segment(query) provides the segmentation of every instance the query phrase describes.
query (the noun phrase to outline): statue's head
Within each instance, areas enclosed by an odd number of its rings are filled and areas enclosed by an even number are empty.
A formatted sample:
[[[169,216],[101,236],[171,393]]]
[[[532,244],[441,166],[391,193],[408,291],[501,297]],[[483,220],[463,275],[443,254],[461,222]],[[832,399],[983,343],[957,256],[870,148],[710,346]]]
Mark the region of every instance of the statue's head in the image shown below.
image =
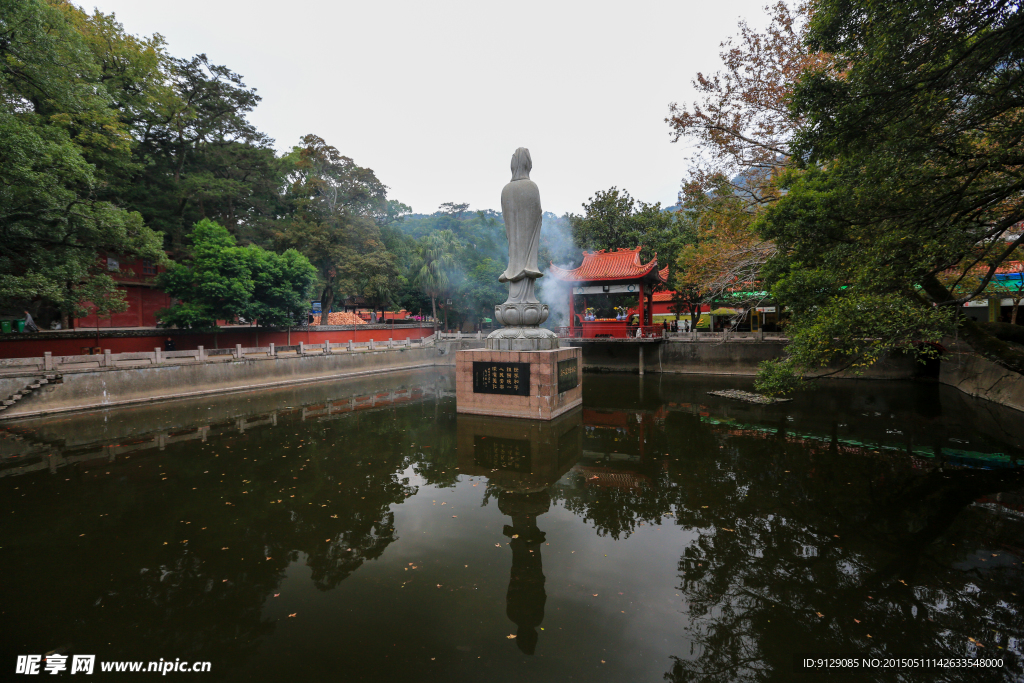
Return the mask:
[[[524,179],[529,179],[529,174],[532,169],[532,162],[529,150],[521,146],[514,152],[511,163],[512,177],[512,181]]]

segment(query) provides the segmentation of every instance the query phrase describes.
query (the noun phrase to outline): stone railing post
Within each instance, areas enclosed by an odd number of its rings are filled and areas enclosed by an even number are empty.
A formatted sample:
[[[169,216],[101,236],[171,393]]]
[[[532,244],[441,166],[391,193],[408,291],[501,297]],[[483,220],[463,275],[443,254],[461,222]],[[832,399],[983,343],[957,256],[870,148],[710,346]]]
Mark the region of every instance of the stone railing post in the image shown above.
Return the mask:
[[[112,367],[113,365],[111,359],[111,351],[108,349],[104,349],[103,354],[103,367]]]
[[[156,365],[162,363],[162,349],[159,347],[154,347],[154,361]]]
[[[325,340],[324,345],[324,352],[325,354],[329,354],[331,353],[330,342],[329,340]]]
[[[236,359],[241,360],[242,358],[242,348],[241,344],[236,344],[235,353],[235,355]]]
[[[389,337],[387,345],[388,350],[393,348],[393,339]]]
[[[203,345],[199,345],[197,351],[198,349],[198,360],[201,361],[205,361],[206,357],[205,350]]]
[[[302,357],[305,353],[304,348],[304,342],[300,341],[298,345],[299,349],[298,350],[298,355]]]
[[[369,341],[369,348],[371,351],[374,350],[375,346],[374,344],[374,340],[371,338]]]
[[[274,343],[270,343],[269,348],[270,348],[269,352],[269,356],[273,358],[274,357],[276,357],[276,350],[275,345]]]
[[[353,344],[352,340],[348,340],[347,343],[347,351],[351,352],[353,349]]]
[[[51,371],[53,368],[53,361],[51,352],[47,351],[48,352],[44,352],[43,361],[43,367],[44,371]]]
[[[407,336],[406,341],[406,346],[409,347],[410,347],[412,343],[411,339],[412,338]]]

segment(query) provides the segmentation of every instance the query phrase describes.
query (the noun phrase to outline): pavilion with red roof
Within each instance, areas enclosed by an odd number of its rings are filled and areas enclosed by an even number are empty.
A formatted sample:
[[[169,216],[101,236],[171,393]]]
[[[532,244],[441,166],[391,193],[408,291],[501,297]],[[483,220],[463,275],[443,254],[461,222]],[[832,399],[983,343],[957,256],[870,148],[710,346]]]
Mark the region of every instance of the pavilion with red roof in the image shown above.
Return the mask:
[[[578,330],[577,326],[574,301],[575,295],[600,294],[637,294],[639,299],[638,313],[643,336],[654,334],[652,327],[652,299],[655,288],[666,283],[668,278],[668,266],[658,270],[657,255],[645,264],[641,263],[640,256],[641,246],[634,249],[601,250],[592,252],[584,252],[581,265],[573,269],[563,269],[551,263],[548,273],[558,280],[572,283],[569,304],[570,315],[568,332],[570,337],[582,336],[593,337],[623,337],[632,336],[632,331],[625,321],[620,321],[613,318],[589,321]]]

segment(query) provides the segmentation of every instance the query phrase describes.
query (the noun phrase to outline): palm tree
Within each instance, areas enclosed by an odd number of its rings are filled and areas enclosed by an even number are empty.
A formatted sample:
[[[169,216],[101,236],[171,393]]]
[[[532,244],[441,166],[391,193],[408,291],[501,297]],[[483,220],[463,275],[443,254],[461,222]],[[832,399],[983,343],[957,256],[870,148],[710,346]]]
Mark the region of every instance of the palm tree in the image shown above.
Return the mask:
[[[441,230],[424,237],[418,248],[418,258],[413,271],[414,276],[420,287],[431,299],[433,317],[436,322],[436,299],[446,293],[451,285],[451,274],[455,267],[454,253],[458,250],[459,243],[452,230]]]

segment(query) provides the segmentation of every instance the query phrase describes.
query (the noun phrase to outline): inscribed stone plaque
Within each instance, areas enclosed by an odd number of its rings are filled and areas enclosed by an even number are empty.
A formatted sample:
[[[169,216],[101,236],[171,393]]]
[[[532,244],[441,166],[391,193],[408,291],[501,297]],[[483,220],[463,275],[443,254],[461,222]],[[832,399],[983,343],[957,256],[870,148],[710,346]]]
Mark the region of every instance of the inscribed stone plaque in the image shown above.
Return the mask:
[[[575,388],[579,385],[578,368],[578,364],[577,359],[573,358],[557,362],[558,383],[557,381],[558,394]]]
[[[530,396],[530,367],[529,363],[509,362],[487,362],[473,361],[473,393],[499,394],[525,396]]]

